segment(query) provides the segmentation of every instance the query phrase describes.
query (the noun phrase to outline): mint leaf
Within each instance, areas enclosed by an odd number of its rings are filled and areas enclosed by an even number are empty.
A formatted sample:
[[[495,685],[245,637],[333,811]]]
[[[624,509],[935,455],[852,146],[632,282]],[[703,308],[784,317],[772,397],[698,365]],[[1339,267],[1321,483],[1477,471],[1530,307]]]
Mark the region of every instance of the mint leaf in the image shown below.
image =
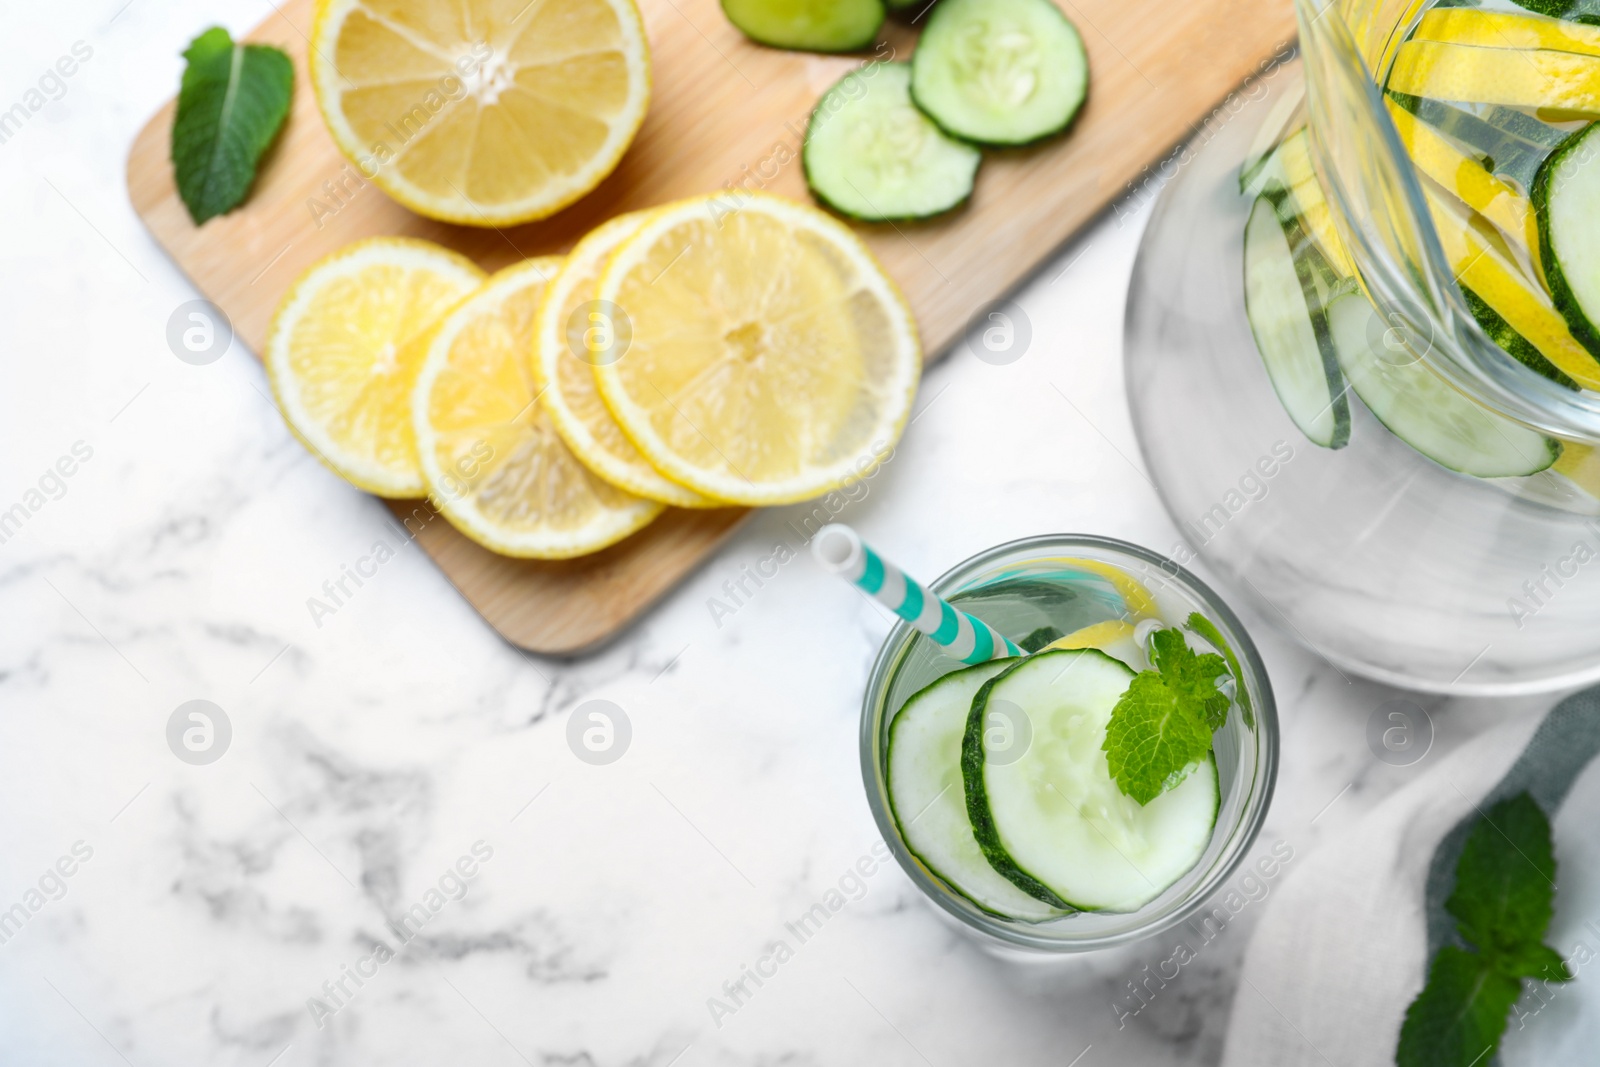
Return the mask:
[[[1558,952],[1543,943],[1521,947],[1501,954],[1496,963],[1503,973],[1513,977],[1560,982],[1573,980],[1573,976]]]
[[[1196,654],[1187,644],[1181,631],[1170,628],[1156,631],[1152,636],[1152,664],[1160,673],[1163,680],[1179,699],[1200,710],[1205,722],[1213,732],[1223,724],[1230,702],[1227,696],[1217,691],[1217,679],[1228,674],[1227,664],[1221,656],[1214,653]]]
[[[194,39],[183,54],[186,60],[172,132],[171,155],[178,192],[196,225],[239,206],[251,189],[261,157],[274,140],[288,113],[294,80],[292,62],[283,51],[268,46],[235,44],[225,29],[215,26]]]
[[[1542,943],[1553,912],[1555,862],[1548,818],[1528,793],[1524,792],[1495,804],[1472,826],[1456,866],[1455,885],[1444,907],[1456,919],[1457,931],[1471,947],[1445,946],[1434,956],[1425,987],[1408,1008],[1396,1053],[1398,1067],[1468,1067],[1490,1061],[1505,1030],[1508,1012],[1520,995],[1524,977],[1564,982],[1573,979],[1559,953]]]
[[[1216,690],[1217,677],[1228,673],[1223,657],[1209,653],[1197,656],[1187,645],[1180,629],[1157,630],[1151,637],[1153,668],[1136,675],[1113,709],[1102,748],[1107,754],[1108,770],[1122,792],[1144,805],[1181,780],[1190,765],[1204,758],[1211,749],[1213,733],[1225,720],[1230,700]]]
[[[1549,822],[1537,803],[1525,792],[1495,805],[1476,822],[1465,843],[1456,869],[1456,884],[1444,907],[1456,919],[1461,936],[1486,953],[1509,953],[1541,943],[1552,917],[1555,865]]]
[[[1225,658],[1228,670],[1235,682],[1235,698],[1240,707],[1245,726],[1254,729],[1253,707],[1239,662],[1231,647],[1214,624],[1203,615],[1193,612],[1186,621],[1186,626],[1220,651]]]
[[[1483,955],[1454,946],[1444,946],[1434,957],[1424,989],[1407,1009],[1396,1053],[1397,1067],[1480,1067],[1490,1061],[1505,1029],[1508,1012],[1521,994],[1521,981],[1497,971]]]

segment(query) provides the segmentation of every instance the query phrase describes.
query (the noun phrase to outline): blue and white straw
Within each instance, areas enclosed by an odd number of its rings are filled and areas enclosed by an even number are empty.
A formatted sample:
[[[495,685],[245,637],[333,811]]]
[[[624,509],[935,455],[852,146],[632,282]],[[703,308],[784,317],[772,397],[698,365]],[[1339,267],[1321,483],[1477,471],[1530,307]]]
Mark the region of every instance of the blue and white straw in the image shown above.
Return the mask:
[[[814,557],[824,569],[844,577],[944,648],[951,656],[971,665],[1023,654],[1016,645],[982,620],[959,610],[913,580],[867,546],[850,526],[832,523],[818,531],[811,544]]]

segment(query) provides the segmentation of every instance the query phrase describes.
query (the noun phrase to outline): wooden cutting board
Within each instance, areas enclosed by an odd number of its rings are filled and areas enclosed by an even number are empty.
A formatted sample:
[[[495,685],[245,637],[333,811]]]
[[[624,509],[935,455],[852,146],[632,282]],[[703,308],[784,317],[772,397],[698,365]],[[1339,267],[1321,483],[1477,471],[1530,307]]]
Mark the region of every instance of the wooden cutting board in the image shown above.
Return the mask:
[[[765,49],[746,40],[724,17],[716,0],[640,0],[652,48],[654,93],[648,118],[617,171],[583,201],[549,219],[502,232],[449,226],[416,217],[355,176],[324,130],[310,87],[305,58],[314,0],[288,0],[249,39],[278,45],[293,57],[297,75],[293,112],[248,201],[238,211],[195,228],[177,196],[168,159],[172,102],[152,118],[133,143],[126,170],[132,203],[151,231],[202,292],[231,318],[237,337],[258,353],[276,305],[294,278],[315,260],[355,239],[384,234],[420,236],[456,248],[492,271],[526,256],[565,252],[591,227],[616,214],[738,184],[806,199],[797,152],[809,112],[824,89],[863,59]],[[910,299],[929,355],[945,350],[978,311],[1013,288],[1084,223],[1133,187],[1170,148],[1193,133],[1225,96],[1294,38],[1291,0],[1057,0],[1085,38],[1092,69],[1090,98],[1070,135],[1033,148],[988,153],[971,204],[941,221],[856,226]],[[504,638],[530,651],[569,655],[607,640],[706,559],[747,513],[742,509],[695,512],[674,509],[631,539],[588,558],[558,563],[501,558],[466,540],[421,502],[390,502],[453,584]],[[909,58],[917,29],[891,18],[881,36],[899,59]]]

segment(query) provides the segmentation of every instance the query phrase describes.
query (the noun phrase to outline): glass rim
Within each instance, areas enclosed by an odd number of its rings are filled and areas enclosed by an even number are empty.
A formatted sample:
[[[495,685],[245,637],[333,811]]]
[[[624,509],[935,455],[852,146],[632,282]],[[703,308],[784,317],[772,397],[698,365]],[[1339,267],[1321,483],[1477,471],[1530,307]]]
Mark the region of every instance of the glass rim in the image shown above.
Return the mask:
[[[1550,436],[1589,442],[1600,441],[1600,392],[1567,389],[1518,362],[1491,340],[1469,310],[1449,265],[1420,182],[1383,103],[1383,90],[1343,17],[1338,0],[1295,0],[1308,101],[1312,108],[1312,145],[1319,175],[1327,188],[1334,224],[1358,268],[1370,296],[1419,336],[1429,336],[1428,350],[1419,357],[1455,387],[1485,407]],[[1337,167],[1328,165],[1321,137],[1316,136],[1318,81],[1314,74],[1326,51],[1333,53],[1333,63],[1357,68],[1365,117],[1375,124],[1383,152],[1395,173],[1420,241],[1422,279],[1352,220],[1352,198]],[[1418,4],[1393,29],[1389,38],[1399,38],[1425,11]]]
[[[1206,583],[1173,559],[1133,543],[1097,535],[1063,533],[1030,536],[993,546],[959,562],[939,576],[928,588],[945,597],[965,587],[951,585],[976,577],[1002,559],[1037,550],[1069,548],[1095,549],[1154,565],[1203,605],[1227,636],[1247,678],[1236,681],[1251,688],[1259,751],[1253,768],[1260,785],[1253,787],[1238,821],[1230,830],[1230,850],[1181,900],[1147,922],[1104,934],[1072,938],[1034,936],[1025,923],[1012,923],[957,903],[958,894],[930,875],[905,844],[889,808],[878,740],[883,727],[897,709],[883,707],[891,675],[909,650],[916,631],[909,623],[898,619],[877,651],[863,694],[859,739],[859,755],[864,788],[876,826],[902,870],[931,902],[968,932],[988,939],[998,947],[1020,948],[1062,955],[1108,948],[1152,937],[1190,918],[1237,872],[1258,836],[1274,796],[1278,770],[1280,729],[1275,699],[1264,663],[1239,617]]]

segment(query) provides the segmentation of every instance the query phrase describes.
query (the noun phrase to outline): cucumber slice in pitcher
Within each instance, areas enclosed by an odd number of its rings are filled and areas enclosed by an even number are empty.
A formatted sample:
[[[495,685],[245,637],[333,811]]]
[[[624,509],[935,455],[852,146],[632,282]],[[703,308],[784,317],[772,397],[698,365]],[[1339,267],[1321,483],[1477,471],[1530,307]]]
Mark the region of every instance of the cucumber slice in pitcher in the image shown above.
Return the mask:
[[[1027,144],[1063,131],[1077,114],[1087,94],[1089,72],[1087,54],[1077,30],[1052,0],[941,0],[933,10],[912,58],[912,96],[918,106],[951,135],[980,144],[1010,146]]]
[[[961,755],[968,813],[978,844],[993,867],[1024,891],[1049,903],[1087,910],[1132,911],[1154,899],[1196,865],[1209,846],[1218,811],[1220,791],[1214,758],[1209,755],[1177,784],[1144,806],[1122,793],[1110,774],[1102,745],[1114,707],[1135,676],[1133,670],[1102,651],[1087,649],[1046,651],[1029,656],[982,685],[969,713]],[[1031,738],[1020,754],[1007,749],[1001,757],[991,752],[995,731],[986,729],[991,714],[1024,715]]]
[[[1275,156],[1278,146],[1290,136],[1294,127],[1306,121],[1302,109],[1304,102],[1304,82],[1297,82],[1280,94],[1258,128],[1240,169],[1240,190],[1242,194],[1254,196],[1264,188],[1263,171]]]
[[[1561,453],[1560,443],[1492,412],[1456,390],[1407,351],[1392,351],[1382,343],[1388,327],[1363,294],[1355,292],[1336,297],[1328,307],[1328,321],[1338,359],[1355,392],[1376,418],[1396,436],[1423,455],[1449,469],[1482,478],[1527,476],[1549,468]]]
[[[1245,312],[1270,381],[1291,420],[1313,444],[1332,449],[1343,448],[1349,441],[1351,419],[1345,384],[1327,327],[1307,238],[1295,220],[1282,221],[1273,198],[1265,194],[1256,199],[1246,226],[1244,256]]]
[[[961,775],[961,750],[972,699],[984,683],[1016,662],[1000,659],[947,674],[910,697],[890,723],[886,779],[891,811],[906,846],[935,876],[987,912],[1024,921],[1044,921],[1064,912],[1025,893],[992,868],[977,843],[968,818]]]
[[[982,152],[948,136],[912,104],[909,92],[911,75],[909,63],[873,63],[848,73],[822,96],[808,124],[803,155],[804,174],[814,195],[826,205],[851,217],[871,221],[927,218],[955,208],[971,195]]]
[[[758,43],[778,48],[830,53],[857,51],[872,44],[885,18],[883,0],[722,0],[723,11],[736,28]]]
[[[1591,353],[1600,358],[1600,252],[1600,140],[1594,134],[1598,124],[1591,124],[1568,138],[1541,166],[1531,196],[1537,221],[1542,268],[1554,303],[1567,322],[1572,335]]]
[[[1536,372],[1571,390],[1576,390],[1581,387],[1550,361],[1472,289],[1462,284],[1461,290],[1471,313],[1489,338],[1515,359]]]

